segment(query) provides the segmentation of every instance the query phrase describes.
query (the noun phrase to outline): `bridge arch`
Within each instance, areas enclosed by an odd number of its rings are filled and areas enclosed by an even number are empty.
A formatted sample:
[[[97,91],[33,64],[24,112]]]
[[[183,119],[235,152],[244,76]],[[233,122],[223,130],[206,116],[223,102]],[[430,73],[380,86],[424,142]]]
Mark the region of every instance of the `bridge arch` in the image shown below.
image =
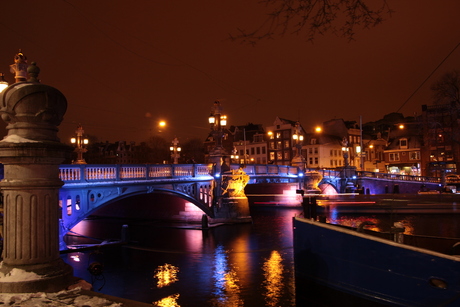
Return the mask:
[[[60,199],[62,206],[62,236],[81,221],[93,213],[97,210],[117,201],[138,195],[153,194],[158,193],[176,196],[193,204],[210,217],[214,216],[211,207],[207,205],[207,202],[203,202],[201,199],[187,193],[187,190],[200,190],[201,195],[207,197],[211,202],[210,189],[209,191],[210,184],[193,184],[187,184],[186,187],[156,186],[149,185],[149,186],[142,185],[126,186],[122,187],[112,186],[97,187],[86,189],[61,188],[60,193]]]

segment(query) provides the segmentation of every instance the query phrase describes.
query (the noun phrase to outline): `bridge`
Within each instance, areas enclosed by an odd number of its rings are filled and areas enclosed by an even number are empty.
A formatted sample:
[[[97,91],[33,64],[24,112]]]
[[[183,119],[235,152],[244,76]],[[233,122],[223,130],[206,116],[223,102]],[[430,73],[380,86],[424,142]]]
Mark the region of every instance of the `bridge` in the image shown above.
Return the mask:
[[[175,195],[194,204],[210,217],[215,217],[218,209],[215,205],[215,195],[214,190],[216,179],[222,175],[217,173],[212,164],[181,164],[163,165],[159,164],[141,165],[101,165],[74,164],[60,166],[60,178],[64,183],[59,196],[62,211],[61,230],[61,237],[82,220],[90,215],[99,208],[118,200],[136,195],[157,192]],[[244,170],[250,177],[249,184],[264,183],[284,183],[299,182],[304,174],[296,167],[281,165],[247,165]],[[239,165],[231,165],[231,169],[238,169]]]
[[[214,218],[218,212],[219,208],[216,204],[215,186],[220,176],[212,164],[179,164],[165,165],[157,164],[135,165],[101,165],[73,164],[60,166],[60,177],[64,184],[60,191],[59,199],[62,210],[61,229],[61,237],[81,221],[103,206],[131,196],[152,193],[163,193],[173,195],[186,200],[201,209],[207,216]],[[416,193],[422,184],[430,189],[437,189],[441,184],[441,179],[436,177],[426,177],[355,171],[346,174],[342,171],[309,169],[301,171],[296,167],[281,165],[266,165],[250,164],[243,169],[250,177],[248,184],[275,183],[295,183],[296,187],[308,190],[314,180],[317,188],[318,184],[324,192],[324,186],[330,185],[335,192],[357,192],[371,194],[400,193]],[[231,170],[238,169],[239,165],[231,164]]]

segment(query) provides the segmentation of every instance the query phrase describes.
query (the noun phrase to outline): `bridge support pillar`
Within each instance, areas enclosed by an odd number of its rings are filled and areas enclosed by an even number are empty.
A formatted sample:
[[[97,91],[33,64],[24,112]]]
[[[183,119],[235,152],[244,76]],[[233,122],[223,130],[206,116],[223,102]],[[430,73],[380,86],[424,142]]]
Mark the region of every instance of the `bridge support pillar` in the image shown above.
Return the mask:
[[[233,222],[238,223],[251,221],[248,199],[244,192],[244,188],[249,180],[249,177],[243,170],[241,166],[238,170],[232,170],[230,174],[226,174],[223,179],[224,185],[223,183],[224,190],[222,194],[223,195],[219,200],[219,206],[214,209],[215,220],[226,222]]]
[[[220,207],[215,210],[215,215],[214,219],[215,221],[235,223],[239,223],[250,222],[252,219],[250,215],[249,204],[247,197],[223,197],[221,202]]]
[[[73,279],[72,267],[64,263],[59,254],[59,188],[64,184],[59,178],[59,166],[64,160],[69,148],[58,141],[57,128],[66,110],[67,103],[65,97],[56,89],[39,83],[35,78],[28,81],[16,83],[10,86],[0,94],[1,107],[0,111],[2,119],[7,123],[8,134],[0,143],[0,162],[4,164],[4,178],[0,184],[4,197],[4,240],[3,263],[0,269],[0,293],[53,292],[65,289]]]

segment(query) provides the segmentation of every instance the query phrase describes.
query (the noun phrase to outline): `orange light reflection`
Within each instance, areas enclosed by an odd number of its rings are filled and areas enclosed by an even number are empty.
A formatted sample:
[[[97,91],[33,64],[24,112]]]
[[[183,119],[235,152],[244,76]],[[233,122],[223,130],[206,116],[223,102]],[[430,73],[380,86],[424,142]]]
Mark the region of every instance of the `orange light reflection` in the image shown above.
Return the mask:
[[[160,300],[160,301],[155,302],[151,303],[155,306],[164,307],[180,307],[180,306],[177,301],[179,298],[179,294],[174,294]]]
[[[160,288],[164,287],[178,281],[177,274],[179,272],[179,268],[174,266],[170,264],[166,264],[162,266],[160,266],[155,270],[155,274],[154,277],[157,278],[157,287]]]
[[[265,279],[264,281],[265,295],[266,306],[274,307],[279,305],[280,298],[282,294],[283,284],[283,275],[284,268],[282,264],[282,257],[278,251],[272,251],[270,258],[266,260],[263,266],[264,275]]]

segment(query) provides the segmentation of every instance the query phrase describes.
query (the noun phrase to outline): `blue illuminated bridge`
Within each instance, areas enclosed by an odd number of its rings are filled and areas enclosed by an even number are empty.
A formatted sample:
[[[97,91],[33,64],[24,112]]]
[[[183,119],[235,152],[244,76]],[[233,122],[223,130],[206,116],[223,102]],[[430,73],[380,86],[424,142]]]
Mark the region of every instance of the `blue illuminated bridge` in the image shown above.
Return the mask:
[[[103,165],[73,164],[60,166],[60,177],[64,184],[60,191],[60,205],[62,209],[61,232],[61,239],[72,228],[99,208],[122,199],[137,195],[152,193],[159,193],[170,194],[184,199],[200,208],[205,214],[212,218],[215,214],[213,206],[214,190],[217,181],[214,175],[218,176],[212,164],[181,164],[163,165],[159,164],[143,165]],[[357,192],[356,187],[361,188],[360,193],[371,194],[402,193],[416,193],[422,186],[431,190],[439,189],[441,182],[440,178],[388,174],[359,171],[355,170],[346,174],[342,171],[328,170],[312,170],[300,171],[297,167],[282,165],[267,165],[251,164],[246,166],[244,170],[250,177],[248,184],[274,183],[291,183],[292,187],[307,190],[312,186],[312,182],[317,178],[316,187],[321,186],[323,192],[328,186],[336,192]],[[239,165],[231,165],[231,169],[237,169]],[[348,187],[353,187],[353,191],[346,191]],[[273,184],[269,187],[273,191]]]
[[[60,177],[64,184],[60,191],[60,204],[62,208],[61,236],[81,221],[103,206],[131,196],[156,192],[172,194],[193,203],[209,216],[214,218],[213,205],[214,170],[212,164],[181,164],[163,165],[159,164],[143,165],[103,165],[74,164],[60,166]],[[249,184],[260,183],[282,183],[299,182],[299,176],[303,175],[297,167],[281,165],[251,165],[246,166],[244,170],[250,177]],[[231,169],[237,169],[240,165],[231,165]]]

